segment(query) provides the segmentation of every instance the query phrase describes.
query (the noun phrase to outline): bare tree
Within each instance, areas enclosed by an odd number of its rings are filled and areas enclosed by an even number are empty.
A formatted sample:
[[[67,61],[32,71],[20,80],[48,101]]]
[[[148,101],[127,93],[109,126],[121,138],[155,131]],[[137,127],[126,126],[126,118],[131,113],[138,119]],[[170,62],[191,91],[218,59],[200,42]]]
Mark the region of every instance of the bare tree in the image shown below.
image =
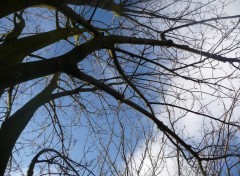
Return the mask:
[[[156,175],[232,175],[240,172],[239,163],[240,158],[239,127],[239,98],[240,14],[232,15],[225,9],[235,1],[208,0],[204,1],[183,0],[90,0],[33,0],[0,0],[0,30],[1,34],[0,53],[0,92],[1,98],[0,161],[0,175],[10,175],[18,173],[29,176],[36,175]]]

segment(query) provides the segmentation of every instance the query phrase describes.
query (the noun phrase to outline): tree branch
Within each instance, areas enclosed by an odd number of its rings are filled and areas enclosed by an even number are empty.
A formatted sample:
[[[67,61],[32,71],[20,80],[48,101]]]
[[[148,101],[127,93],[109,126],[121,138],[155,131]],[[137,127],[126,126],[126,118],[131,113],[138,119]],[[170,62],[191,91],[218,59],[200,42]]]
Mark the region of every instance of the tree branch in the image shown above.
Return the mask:
[[[38,108],[44,104],[49,100],[49,96],[56,87],[57,85],[56,80],[57,82],[57,76],[55,75],[52,79],[49,85],[41,92],[22,107],[22,108],[17,111],[11,116],[4,121],[0,129],[0,155],[1,159],[0,166],[0,175],[3,175],[5,170],[12,151],[15,144],[20,135],[27,125],[35,112]]]

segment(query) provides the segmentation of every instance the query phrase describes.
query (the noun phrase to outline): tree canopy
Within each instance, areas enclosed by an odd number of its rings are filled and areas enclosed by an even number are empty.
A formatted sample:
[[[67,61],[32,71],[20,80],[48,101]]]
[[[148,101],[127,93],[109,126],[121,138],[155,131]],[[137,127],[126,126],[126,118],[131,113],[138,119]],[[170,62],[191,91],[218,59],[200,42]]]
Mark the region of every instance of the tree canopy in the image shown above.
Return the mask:
[[[213,175],[232,175],[240,172],[240,133],[239,106],[240,84],[239,80],[240,72],[240,14],[232,10],[238,3],[237,1],[205,0],[65,0],[0,0],[0,86],[1,123],[0,134],[0,175],[79,175]]]

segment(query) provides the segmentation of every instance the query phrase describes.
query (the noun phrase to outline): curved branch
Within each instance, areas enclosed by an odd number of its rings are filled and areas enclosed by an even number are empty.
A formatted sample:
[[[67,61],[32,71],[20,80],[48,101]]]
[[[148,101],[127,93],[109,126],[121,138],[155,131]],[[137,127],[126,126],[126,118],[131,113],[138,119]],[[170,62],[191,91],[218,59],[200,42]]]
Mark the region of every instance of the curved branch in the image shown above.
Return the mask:
[[[150,104],[146,98],[138,89],[127,77],[124,72],[118,61],[116,53],[114,50],[114,47],[112,47],[112,48],[108,50],[110,56],[113,60],[114,64],[116,68],[123,80],[125,80],[128,85],[136,92],[137,92],[137,93],[143,100],[146,104],[147,106],[150,110],[153,115],[154,113],[154,112]]]
[[[148,45],[164,47],[169,47],[169,41],[162,41],[151,39],[131,37],[129,36],[121,36],[115,35],[113,36],[100,36],[89,41],[83,44],[76,47],[67,53],[61,56],[46,60],[34,62],[18,64],[10,68],[4,68],[0,69],[0,90],[17,84],[26,81],[43,76],[44,76],[58,72],[64,72],[65,67],[66,63],[70,62],[76,64],[83,60],[83,59],[94,51],[105,48],[107,49],[110,46],[114,44],[129,44]],[[207,52],[194,49],[189,47],[185,45],[172,44],[172,48],[173,47],[187,51],[219,61],[226,62],[240,62],[240,59],[223,57],[223,56]],[[8,75],[8,77],[5,76]]]
[[[95,7],[97,0],[90,0],[92,1],[86,0],[80,0],[82,1],[76,0],[31,0],[20,0],[22,1],[16,0],[10,0],[12,1],[6,0],[1,0],[0,3],[0,18],[1,18],[15,12],[31,7],[43,7],[47,8],[51,7],[52,8],[56,8],[60,6],[58,5],[62,5],[64,6],[68,4],[73,5],[80,5],[78,6],[84,5],[88,6]],[[116,11],[118,8],[119,10],[119,4],[115,3],[111,0],[101,0],[98,6],[103,9],[111,11]]]
[[[177,141],[188,151],[199,161],[201,160],[197,152],[194,151],[190,145],[189,145],[177,135],[170,129],[165,125],[164,125],[162,121],[161,121],[157,118],[154,115],[130,100],[125,98],[124,96],[115,90],[111,88],[103,83],[92,77],[80,71],[77,67],[78,66],[70,65],[68,70],[66,70],[66,73],[79,79],[98,88],[100,90],[102,90],[116,99],[124,103],[143,114],[146,116],[156,124],[158,128],[159,129],[165,133],[166,133],[172,137]]]
[[[49,98],[49,96],[52,92],[57,86],[57,75],[55,75],[52,79],[49,85],[41,92],[28,102],[20,109],[17,111],[10,117],[3,122],[1,127],[0,130],[0,156],[1,160],[0,165],[0,175],[3,175],[5,170],[7,166],[8,161],[11,155],[12,150],[15,145],[16,142],[20,135],[27,125],[35,112],[38,108],[47,102]]]
[[[86,31],[85,29],[67,28],[58,28],[55,30],[50,31],[42,33],[41,33],[31,36],[21,38],[13,41],[5,42],[1,45],[0,46],[0,51],[1,55],[0,62],[0,69],[3,64],[5,68],[9,65],[13,65],[21,62],[25,57],[33,52],[56,42],[57,42],[62,39],[65,39],[76,34],[80,34]]]
[[[21,34],[25,26],[25,21],[22,16],[22,13],[24,12],[19,13],[21,14],[15,13],[13,19],[14,17],[14,29],[6,35],[6,36],[3,43],[8,43],[16,40]],[[19,21],[18,23],[17,21],[17,17]]]
[[[196,21],[189,23],[174,27],[168,29],[162,32],[161,35],[163,35],[163,36],[167,33],[171,31],[187,27],[192,26],[198,24],[205,24],[206,22],[213,21],[217,21],[227,19],[240,18],[240,15],[235,15],[233,16],[227,16],[212,18],[207,19],[199,21]]]
[[[48,152],[52,152],[56,154],[70,167],[75,174],[79,175],[77,171],[72,165],[70,162],[74,162],[73,163],[78,165],[78,166],[83,168],[88,171],[91,175],[95,176],[95,174],[86,167],[83,165],[79,164],[68,158],[64,156],[59,152],[54,149],[44,149],[42,150],[35,155],[30,164],[27,172],[27,176],[33,176],[34,172],[34,168],[36,163],[41,162],[38,159],[41,155]]]

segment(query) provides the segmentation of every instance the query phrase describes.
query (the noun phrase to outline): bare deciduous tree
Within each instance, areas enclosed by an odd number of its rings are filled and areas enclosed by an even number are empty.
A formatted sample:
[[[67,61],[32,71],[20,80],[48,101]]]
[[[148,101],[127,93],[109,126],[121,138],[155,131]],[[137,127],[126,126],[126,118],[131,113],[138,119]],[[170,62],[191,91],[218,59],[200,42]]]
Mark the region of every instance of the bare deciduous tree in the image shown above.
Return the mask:
[[[0,53],[0,92],[1,98],[0,161],[0,175],[10,175],[19,173],[30,176],[36,174],[84,175],[231,175],[239,173],[240,146],[239,139],[239,98],[240,14],[232,15],[227,9],[234,1],[155,0],[64,0],[0,0],[0,30],[1,34]]]

